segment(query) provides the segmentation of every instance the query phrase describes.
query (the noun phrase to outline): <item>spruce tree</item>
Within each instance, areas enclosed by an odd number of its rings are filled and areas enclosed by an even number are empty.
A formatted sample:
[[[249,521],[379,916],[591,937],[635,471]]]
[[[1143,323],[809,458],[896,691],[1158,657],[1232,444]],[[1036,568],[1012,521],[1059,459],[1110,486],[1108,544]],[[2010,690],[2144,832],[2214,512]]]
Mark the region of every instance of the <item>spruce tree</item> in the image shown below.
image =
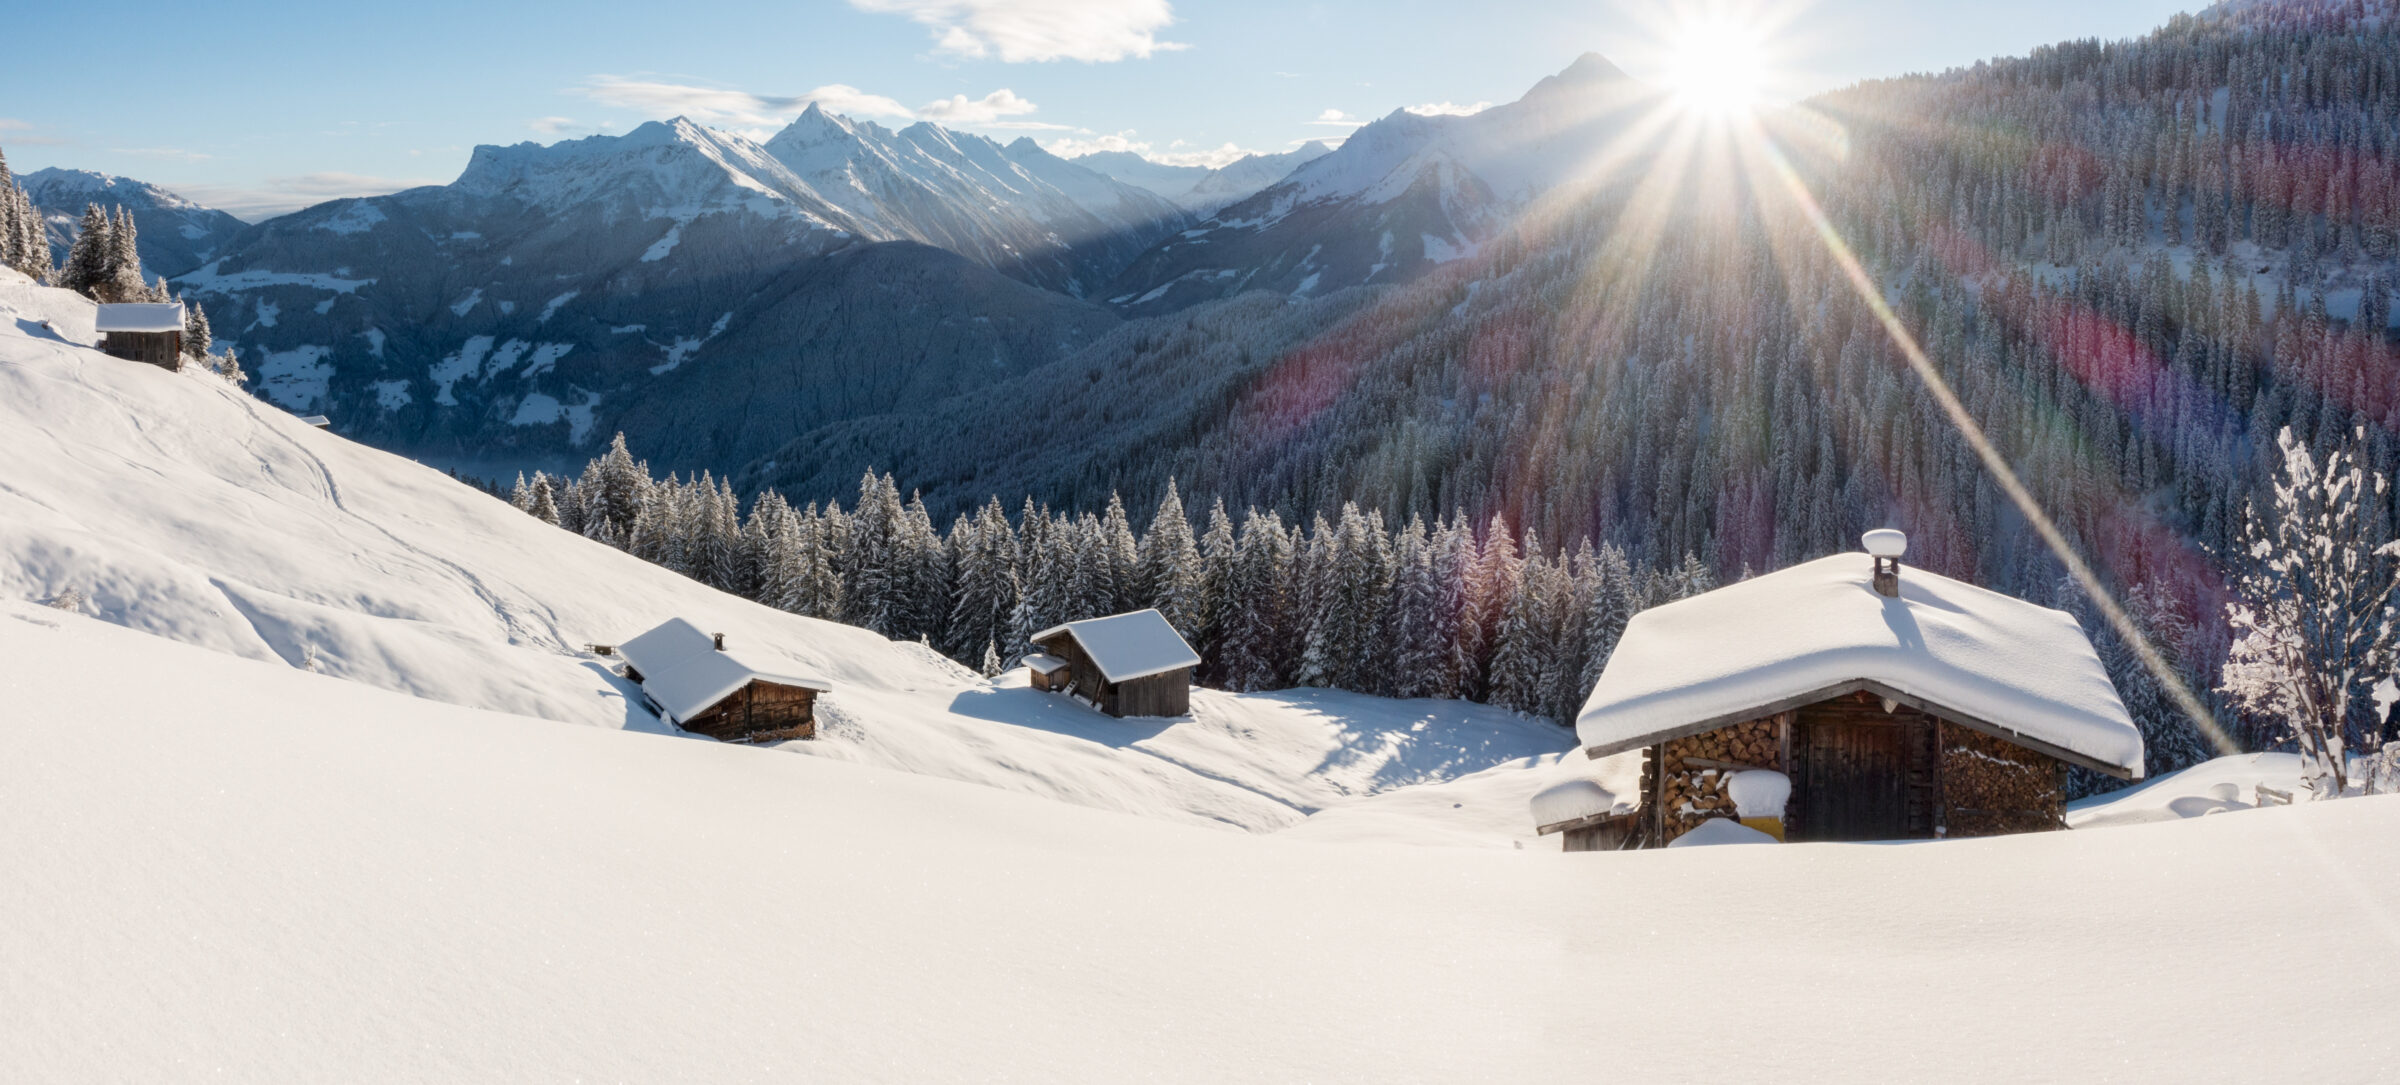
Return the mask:
[[[109,279],[114,248],[112,222],[97,204],[88,204],[57,281],[59,286],[92,297]]]
[[[1203,562],[1174,482],[1170,478],[1165,495],[1138,547],[1139,579],[1147,596],[1145,604],[1156,608],[1187,641],[1196,642],[1200,639],[1206,614]]]

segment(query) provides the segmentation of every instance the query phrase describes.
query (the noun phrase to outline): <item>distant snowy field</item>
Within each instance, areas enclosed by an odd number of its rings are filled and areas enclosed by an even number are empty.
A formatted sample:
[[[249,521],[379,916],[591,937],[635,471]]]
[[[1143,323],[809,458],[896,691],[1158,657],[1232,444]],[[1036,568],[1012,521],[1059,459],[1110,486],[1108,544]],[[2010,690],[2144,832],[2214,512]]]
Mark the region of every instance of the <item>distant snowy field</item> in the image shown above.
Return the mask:
[[[1562,729],[1475,706],[1308,691],[1239,696],[1201,692],[1187,721],[1121,721],[963,671],[922,649],[756,607],[538,523],[426,469],[316,431],[201,374],[172,375],[92,353],[88,305],[20,282],[0,285],[0,812],[0,1080],[1593,1080],[2189,1080],[2388,1080],[2400,963],[2400,798],[2250,810],[2229,803],[2288,767],[2260,759],[2216,762],[2071,815],[2090,831],[1922,845],[1797,845],[1568,856],[1529,835],[1525,798],[1583,761]],[[661,734],[583,643],[618,641],[676,613],[833,680],[822,740],[754,750]],[[82,617],[34,604],[72,588],[92,596]]]

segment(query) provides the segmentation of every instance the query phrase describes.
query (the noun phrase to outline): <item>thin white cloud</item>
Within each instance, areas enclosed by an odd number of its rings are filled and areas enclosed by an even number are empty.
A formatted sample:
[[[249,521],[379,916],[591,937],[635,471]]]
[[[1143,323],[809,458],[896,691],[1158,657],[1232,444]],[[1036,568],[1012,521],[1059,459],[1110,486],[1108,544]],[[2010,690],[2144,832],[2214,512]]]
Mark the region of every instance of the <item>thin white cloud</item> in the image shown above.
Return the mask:
[[[193,162],[206,160],[213,157],[209,154],[176,148],[153,147],[155,148],[110,148],[111,153]]]
[[[914,114],[898,101],[842,84],[829,84],[794,96],[772,96],[731,89],[602,75],[568,91],[611,106],[633,110],[655,118],[683,116],[703,125],[734,128],[778,127],[802,113],[812,101],[829,111],[851,116],[908,118]]]
[[[335,171],[329,171],[293,176],[267,178],[254,186],[178,186],[177,191],[191,200],[253,222],[294,211],[329,200],[380,195],[405,189],[440,183],[432,180],[388,178]]]
[[[996,124],[1001,118],[1019,116],[1036,112],[1038,107],[1032,102],[1022,98],[1009,89],[1003,88],[994,91],[980,99],[969,99],[964,93],[929,103],[917,110],[918,117],[939,123],[983,126]]]
[[[40,133],[38,125],[16,118],[0,118],[0,138],[11,144],[45,146],[64,145],[67,141],[56,136]]]
[[[588,126],[580,125],[571,118],[562,116],[545,116],[528,122],[527,127],[537,133],[547,135],[557,135],[572,131],[586,130]]]
[[[995,58],[1008,63],[1068,60],[1112,62],[1186,48],[1183,44],[1159,40],[1156,35],[1175,20],[1168,0],[849,0],[854,7],[866,12],[901,15],[930,29],[938,52],[970,58]]]
[[[1445,100],[1444,101],[1427,103],[1406,107],[1408,113],[1426,116],[1465,116],[1477,114],[1491,107],[1492,103],[1488,101],[1479,101],[1469,105],[1462,105]]]
[[[1187,145],[1184,140],[1176,140],[1169,144],[1169,150],[1160,151],[1150,142],[1132,139],[1133,132],[1129,131],[1083,138],[1072,137],[1042,141],[1044,149],[1062,158],[1074,158],[1101,152],[1122,152],[1136,154],[1150,161],[1169,166],[1196,166],[1215,169],[1257,152],[1229,142],[1217,148],[1199,150],[1174,150]]]
[[[1356,128],[1368,122],[1353,117],[1338,109],[1328,108],[1316,118],[1305,123],[1313,125],[1348,128]]]
[[[765,95],[729,88],[602,75],[568,91],[611,106],[634,110],[650,118],[686,117],[698,123],[761,139],[794,119],[812,103],[831,113],[857,118],[922,119],[951,126],[1034,131],[1073,131],[1073,126],[1026,119],[1039,105],[1004,87],[975,99],[959,93],[912,110],[895,99],[843,84],[828,84],[794,96]],[[542,118],[530,123],[535,130],[554,135],[567,130],[567,118]]]

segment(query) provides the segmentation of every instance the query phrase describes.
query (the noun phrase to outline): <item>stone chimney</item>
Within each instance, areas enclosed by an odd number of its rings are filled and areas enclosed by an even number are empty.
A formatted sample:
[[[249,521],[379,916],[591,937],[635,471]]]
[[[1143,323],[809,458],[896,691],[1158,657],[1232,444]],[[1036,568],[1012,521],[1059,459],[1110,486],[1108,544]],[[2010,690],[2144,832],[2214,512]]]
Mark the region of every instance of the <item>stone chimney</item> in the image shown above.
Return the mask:
[[[720,632],[712,635],[714,649],[721,652],[725,647],[725,635]]]
[[[1907,538],[1902,531],[1887,528],[1868,531],[1862,535],[1862,544],[1873,560],[1872,584],[1875,591],[1887,597],[1895,598],[1899,597],[1899,581],[1900,559],[1906,552]]]

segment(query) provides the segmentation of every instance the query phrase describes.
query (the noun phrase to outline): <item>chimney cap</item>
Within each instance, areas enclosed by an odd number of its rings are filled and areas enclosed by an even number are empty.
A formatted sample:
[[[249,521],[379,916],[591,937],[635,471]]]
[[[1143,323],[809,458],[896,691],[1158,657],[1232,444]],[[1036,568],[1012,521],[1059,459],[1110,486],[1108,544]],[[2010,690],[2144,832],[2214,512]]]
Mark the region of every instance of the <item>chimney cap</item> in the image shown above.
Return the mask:
[[[1897,560],[1906,553],[1908,541],[1904,531],[1886,528],[1867,531],[1861,537],[1862,546],[1873,557]]]

